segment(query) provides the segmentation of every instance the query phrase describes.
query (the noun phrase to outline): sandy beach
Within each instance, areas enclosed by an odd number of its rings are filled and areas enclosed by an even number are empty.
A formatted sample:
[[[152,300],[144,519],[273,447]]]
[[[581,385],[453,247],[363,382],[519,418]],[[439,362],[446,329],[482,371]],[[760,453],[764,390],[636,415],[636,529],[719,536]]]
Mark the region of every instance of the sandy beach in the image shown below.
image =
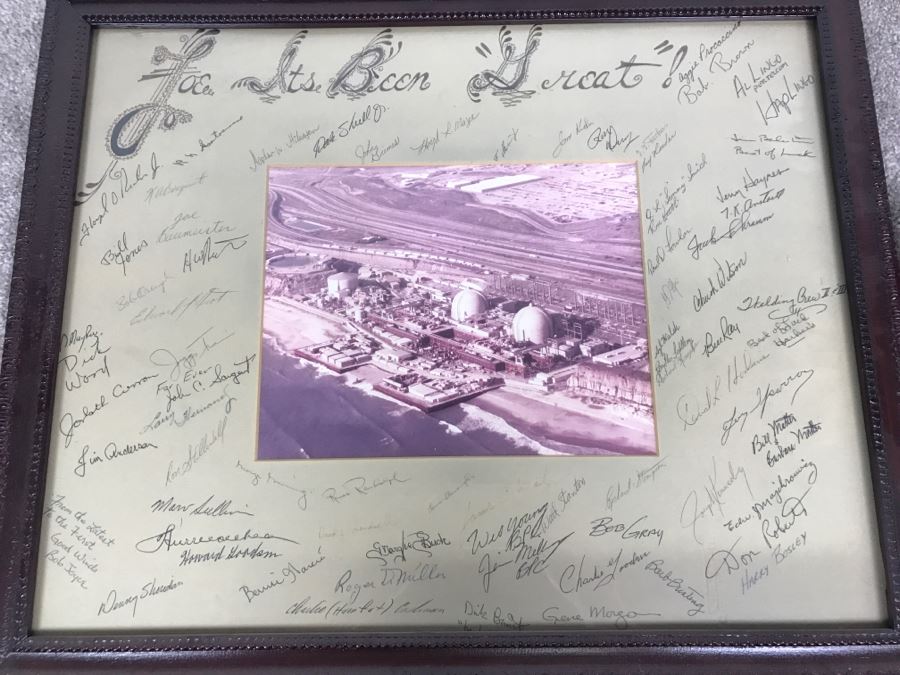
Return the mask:
[[[589,455],[656,455],[655,439],[651,422],[646,429],[632,428],[626,424],[613,413],[602,409],[592,410],[590,416],[553,403],[552,398],[545,401],[522,395],[504,387],[486,393],[469,402],[504,419],[523,434],[545,444],[549,441],[551,446],[555,443],[562,444],[570,454]]]
[[[264,307],[263,332],[274,338],[281,349],[290,351],[298,348],[332,340],[348,332],[340,322],[328,319],[315,313],[309,308],[295,301],[281,297],[266,297]]]

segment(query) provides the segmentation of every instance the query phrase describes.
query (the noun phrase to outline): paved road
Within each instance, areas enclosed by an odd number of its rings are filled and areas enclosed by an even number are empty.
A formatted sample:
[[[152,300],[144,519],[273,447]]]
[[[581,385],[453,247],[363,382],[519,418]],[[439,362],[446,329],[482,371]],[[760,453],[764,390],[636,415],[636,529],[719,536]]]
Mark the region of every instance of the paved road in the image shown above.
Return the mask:
[[[303,241],[324,241],[350,245],[364,235],[378,234],[388,238],[386,245],[389,249],[400,244],[414,245],[416,250],[435,256],[445,256],[483,265],[490,270],[498,269],[514,273],[533,273],[543,279],[556,280],[567,287],[577,283],[582,290],[602,293],[618,287],[624,295],[640,301],[643,293],[639,283],[626,283],[641,280],[640,260],[636,257],[631,265],[603,259],[599,250],[588,256],[576,252],[578,248],[566,241],[549,242],[546,235],[504,234],[504,239],[518,239],[512,244],[485,236],[485,230],[419,211],[413,212],[377,205],[369,193],[358,195],[342,179],[333,177],[320,180],[315,187],[297,187],[299,180],[288,183],[270,181],[270,190],[278,192],[279,211],[294,211],[302,220],[294,224],[270,220],[270,232]],[[318,223],[334,229],[316,231],[303,226],[302,219]],[[342,232],[355,233],[341,242]]]

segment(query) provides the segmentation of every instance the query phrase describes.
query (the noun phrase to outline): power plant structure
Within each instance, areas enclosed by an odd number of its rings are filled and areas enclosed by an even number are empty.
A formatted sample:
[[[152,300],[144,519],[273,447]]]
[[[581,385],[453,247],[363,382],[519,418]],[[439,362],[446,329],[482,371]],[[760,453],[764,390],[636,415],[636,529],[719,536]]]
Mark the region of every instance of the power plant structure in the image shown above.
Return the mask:
[[[333,296],[340,297],[351,295],[359,286],[359,280],[357,274],[349,272],[338,272],[327,277],[327,285],[328,293]]]
[[[477,316],[485,312],[488,308],[488,301],[482,293],[476,290],[469,288],[465,288],[455,294],[451,302],[450,317],[455,321],[463,322],[472,317]]]
[[[462,279],[454,288],[444,279],[422,272],[411,274],[324,256],[300,269],[292,268],[280,277],[270,269],[266,293],[289,296],[313,311],[343,322],[349,335],[339,339],[295,349],[295,355],[341,373],[366,365],[382,369],[385,378],[374,385],[377,391],[428,412],[450,405],[516,381],[522,391],[554,392],[585,399],[622,398],[642,410],[650,407],[647,341],[636,337],[635,312],[599,310],[628,304],[611,298],[605,306],[597,299],[586,313],[551,300],[580,294],[539,284],[533,287],[542,290],[524,301],[520,292],[510,297],[497,293],[500,288],[523,288],[501,282],[496,274],[489,282]],[[544,305],[533,300],[538,298],[548,301]]]
[[[515,341],[521,343],[530,343],[536,345],[543,345],[552,337],[553,331],[552,320],[546,312],[538,307],[530,305],[519,310],[514,316],[511,327],[512,335]]]

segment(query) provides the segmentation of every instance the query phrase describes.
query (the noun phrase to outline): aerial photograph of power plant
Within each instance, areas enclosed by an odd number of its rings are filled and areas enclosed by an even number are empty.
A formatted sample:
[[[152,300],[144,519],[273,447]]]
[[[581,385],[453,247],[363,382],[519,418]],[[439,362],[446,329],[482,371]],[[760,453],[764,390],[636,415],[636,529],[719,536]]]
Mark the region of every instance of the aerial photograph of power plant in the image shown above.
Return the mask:
[[[585,456],[656,454],[636,166],[632,163],[432,165],[269,168],[258,450],[259,460],[409,457],[534,455]]]

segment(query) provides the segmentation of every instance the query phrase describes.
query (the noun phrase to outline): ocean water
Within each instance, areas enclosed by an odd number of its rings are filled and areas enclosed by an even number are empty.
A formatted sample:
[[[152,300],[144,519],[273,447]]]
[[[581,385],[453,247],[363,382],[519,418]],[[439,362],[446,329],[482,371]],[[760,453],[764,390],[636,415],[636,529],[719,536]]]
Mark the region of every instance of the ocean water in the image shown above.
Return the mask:
[[[462,456],[557,454],[518,432],[500,419],[468,404],[457,405],[429,415],[383,396],[371,394],[370,384],[351,385],[353,372],[340,375],[322,372],[314,365],[280,353],[266,338],[263,345],[258,459]]]

